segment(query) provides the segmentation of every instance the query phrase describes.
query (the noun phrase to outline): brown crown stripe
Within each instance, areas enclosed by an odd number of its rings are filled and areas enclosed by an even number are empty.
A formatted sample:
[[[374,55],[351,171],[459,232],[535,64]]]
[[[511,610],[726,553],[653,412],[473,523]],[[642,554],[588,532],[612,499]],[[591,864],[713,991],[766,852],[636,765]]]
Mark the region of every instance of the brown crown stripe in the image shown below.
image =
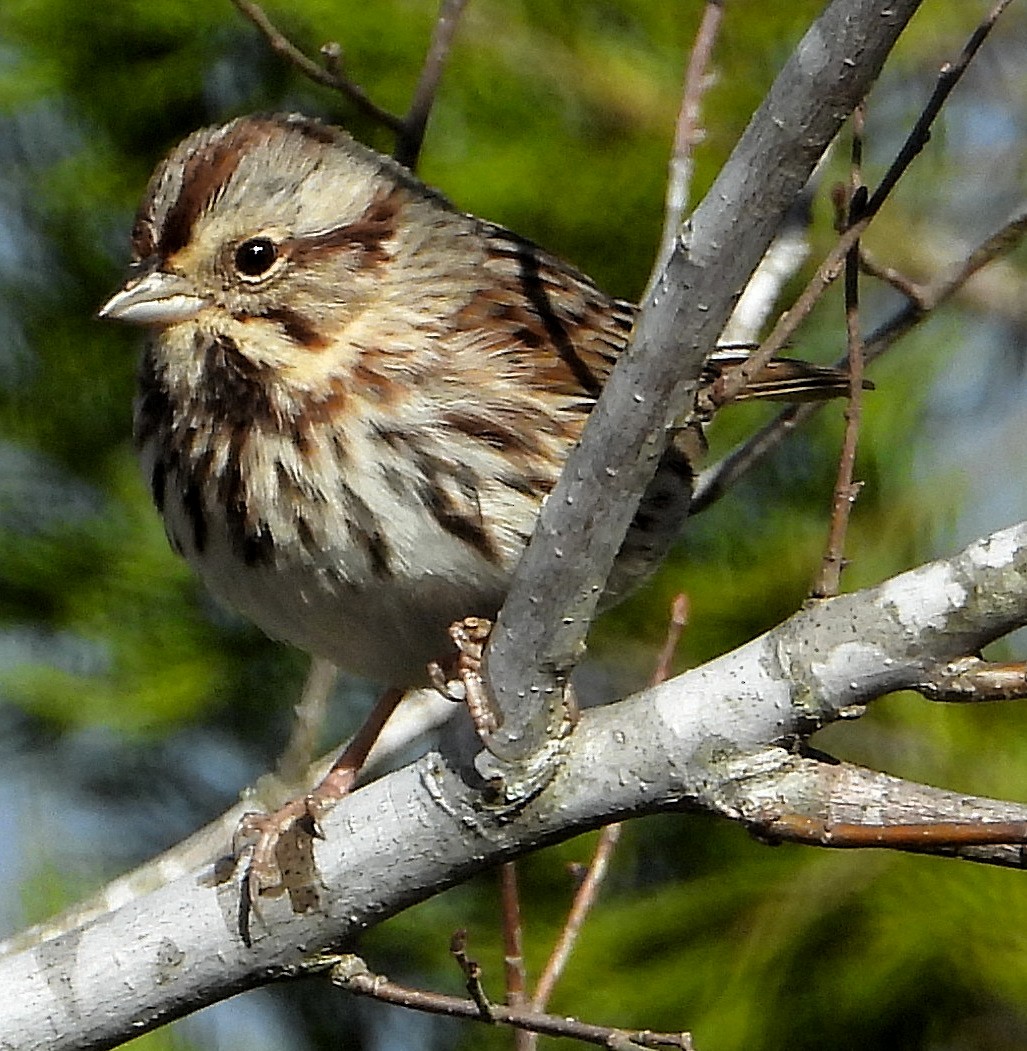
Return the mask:
[[[166,214],[156,250],[166,260],[189,243],[195,223],[223,192],[242,159],[255,144],[268,137],[275,127],[273,122],[251,119],[233,126],[227,133],[194,148],[185,159],[179,195]]]
[[[282,248],[295,262],[307,262],[340,250],[356,248],[361,252],[361,266],[376,266],[386,261],[389,255],[385,248],[385,243],[394,238],[397,232],[399,215],[408,197],[407,192],[400,187],[395,186],[379,191],[362,216],[355,221],[318,234],[287,239]]]

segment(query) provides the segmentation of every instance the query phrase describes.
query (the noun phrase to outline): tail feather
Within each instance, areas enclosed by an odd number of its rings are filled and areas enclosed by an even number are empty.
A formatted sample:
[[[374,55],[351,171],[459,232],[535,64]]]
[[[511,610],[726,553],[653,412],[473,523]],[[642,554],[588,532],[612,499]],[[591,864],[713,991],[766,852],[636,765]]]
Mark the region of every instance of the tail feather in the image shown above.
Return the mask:
[[[749,382],[737,396],[738,401],[761,399],[788,401],[818,400],[842,396],[848,393],[851,379],[847,372],[830,366],[818,365],[791,358],[775,358],[762,368]],[[739,368],[747,361],[749,354],[742,350],[728,349],[717,351],[708,359],[703,379],[709,384]],[[871,390],[875,387],[869,380],[863,380],[863,389]]]

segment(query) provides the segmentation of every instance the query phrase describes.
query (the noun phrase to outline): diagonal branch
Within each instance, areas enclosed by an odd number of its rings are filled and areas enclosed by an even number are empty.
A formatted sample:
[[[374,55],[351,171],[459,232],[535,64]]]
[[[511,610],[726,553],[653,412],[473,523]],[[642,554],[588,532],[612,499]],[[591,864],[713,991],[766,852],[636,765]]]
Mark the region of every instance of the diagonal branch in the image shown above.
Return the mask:
[[[452,45],[458,22],[468,0],[442,0],[432,39],[410,107],[402,122],[394,155],[399,162],[412,170],[416,167],[424,136],[429,115],[434,102],[441,76]]]
[[[370,118],[398,134],[403,131],[403,119],[375,104],[362,88],[335,69],[320,65],[312,60],[298,48],[272,23],[263,10],[254,0],[230,0],[234,5],[263,35],[272,49],[314,82],[342,93]],[[338,58],[333,50],[332,58]]]
[[[488,743],[498,769],[486,770],[492,776],[510,775],[503,763],[525,764],[510,794],[526,795],[544,772],[546,751],[563,727],[566,675],[582,653],[584,640],[618,549],[663,449],[667,426],[693,406],[700,368],[722,330],[741,287],[760,261],[783,217],[843,120],[872,85],[898,36],[919,5],[919,0],[834,0],[801,40],[703,203],[698,208],[645,301],[629,352],[616,368],[544,509],[485,653],[485,672],[505,722]],[[533,757],[542,773],[529,767]]]
[[[368,117],[396,134],[395,158],[402,164],[412,170],[416,168],[428,120],[445,64],[451,49],[457,26],[467,0],[442,0],[432,37],[408,113],[401,117],[377,105],[359,85],[344,74],[341,67],[341,49],[337,43],[327,44],[320,50],[325,60],[323,66],[311,59],[285,36],[273,23],[256,0],[230,0],[234,5],[263,35],[272,49],[312,81],[341,93],[353,103]]]
[[[864,350],[866,363],[874,361],[886,353],[903,337],[959,291],[978,272],[998,257],[1009,252],[1027,237],[1027,210],[1021,210],[998,230],[983,241],[947,276],[926,289],[921,290],[867,338]],[[697,515],[717,500],[742,477],[774,451],[788,435],[807,422],[826,405],[822,402],[808,402],[786,408],[760,430],[699,477],[690,512]],[[847,358],[838,361],[839,367],[847,367]]]
[[[700,122],[701,103],[711,78],[707,71],[723,14],[724,0],[707,0],[687,64],[680,108],[676,126],[666,192],[664,222],[655,275],[669,259],[675,247],[684,215],[690,198],[691,178],[694,167],[693,150],[705,137]]]
[[[922,681],[923,670],[975,650],[1027,621],[1027,522],[877,586],[814,604],[759,638],[693,671],[607,707],[588,710],[567,744],[560,773],[518,813],[486,805],[468,769],[475,746],[466,726],[455,727],[444,748],[353,793],[324,819],[325,838],[313,844],[322,907],[314,912],[295,911],[288,897],[264,901],[254,919],[252,945],[242,945],[235,920],[239,891],[231,869],[212,859],[182,877],[77,929],[0,959],[0,1028],[11,1049],[65,1051],[105,1048],[243,989],[291,975],[310,957],[490,866],[604,823],[643,813],[705,808],[773,836],[775,821],[807,819],[810,826],[991,822],[1027,823],[1027,805],[983,799],[919,785],[855,767],[802,758],[791,747],[795,740],[890,691]],[[959,856],[995,864],[1023,867],[1023,851],[1018,843],[959,847]]]

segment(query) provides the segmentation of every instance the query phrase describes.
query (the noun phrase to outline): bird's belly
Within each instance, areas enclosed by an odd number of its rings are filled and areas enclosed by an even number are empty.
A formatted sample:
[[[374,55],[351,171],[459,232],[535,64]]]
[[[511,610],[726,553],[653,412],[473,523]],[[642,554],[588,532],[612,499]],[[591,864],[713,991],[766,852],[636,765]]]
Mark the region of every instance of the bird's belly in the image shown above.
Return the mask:
[[[410,507],[389,509],[389,544],[370,545],[362,531],[339,527],[316,530],[320,541],[315,545],[281,522],[272,525],[260,544],[242,547],[217,506],[208,508],[203,544],[197,545],[193,510],[187,511],[183,500],[172,498],[164,509],[166,526],[173,544],[195,568],[210,591],[273,637],[331,661],[344,670],[384,685],[406,686],[425,680],[425,665],[454,651],[446,632],[450,624],[469,615],[494,618],[505,596],[512,565],[485,558],[477,549],[440,528],[431,516]]]

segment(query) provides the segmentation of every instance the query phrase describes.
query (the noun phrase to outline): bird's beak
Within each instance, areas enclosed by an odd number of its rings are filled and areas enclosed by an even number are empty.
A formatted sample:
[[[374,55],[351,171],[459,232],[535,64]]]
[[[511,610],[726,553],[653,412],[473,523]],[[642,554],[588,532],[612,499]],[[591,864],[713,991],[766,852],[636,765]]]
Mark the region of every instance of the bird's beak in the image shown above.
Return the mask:
[[[98,318],[113,319],[141,325],[165,325],[193,318],[208,304],[208,300],[195,294],[195,290],[184,278],[158,269],[149,271],[138,277],[132,276],[120,290],[111,297],[98,312]]]

